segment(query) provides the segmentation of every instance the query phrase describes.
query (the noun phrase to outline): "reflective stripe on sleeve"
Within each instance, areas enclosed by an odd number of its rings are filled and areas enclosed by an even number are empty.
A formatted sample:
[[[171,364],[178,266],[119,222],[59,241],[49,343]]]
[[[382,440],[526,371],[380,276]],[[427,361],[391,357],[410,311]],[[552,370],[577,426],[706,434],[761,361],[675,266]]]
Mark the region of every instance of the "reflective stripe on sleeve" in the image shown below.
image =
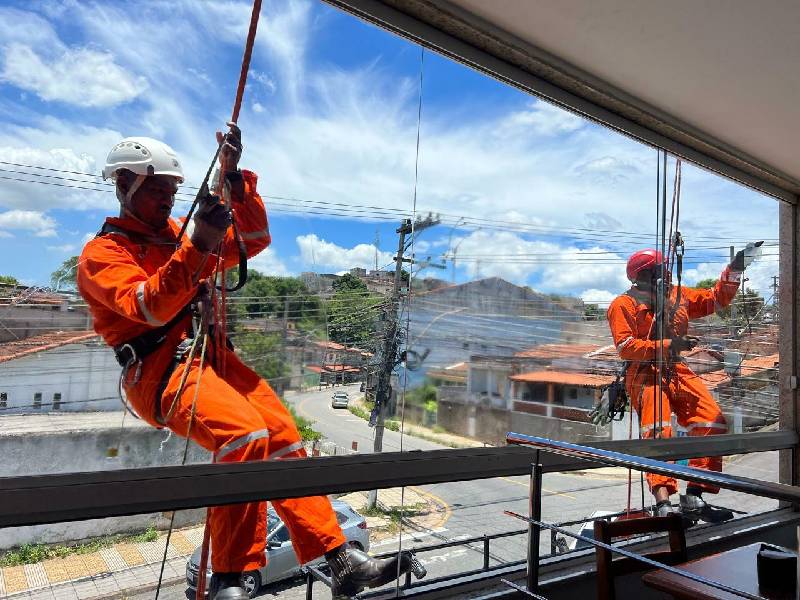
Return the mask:
[[[256,440],[267,438],[269,437],[269,433],[268,429],[262,429],[250,433],[235,439],[229,442],[217,451],[217,460],[220,460],[227,455]]]
[[[691,432],[693,430],[697,428],[701,428],[716,429],[720,430],[727,431],[728,429],[727,425],[723,423],[713,422],[698,422],[696,423],[692,423],[686,427],[687,432]]]
[[[618,352],[623,349],[628,345],[634,340],[633,336],[630,336],[624,340],[617,345],[616,349]]]
[[[166,321],[162,321],[154,317],[146,305],[145,298],[145,282],[143,281],[138,285],[136,292],[137,303],[148,324],[158,326],[164,325]]]
[[[265,238],[271,236],[268,228],[260,231],[248,232],[241,232],[240,237],[244,240],[249,240]]]

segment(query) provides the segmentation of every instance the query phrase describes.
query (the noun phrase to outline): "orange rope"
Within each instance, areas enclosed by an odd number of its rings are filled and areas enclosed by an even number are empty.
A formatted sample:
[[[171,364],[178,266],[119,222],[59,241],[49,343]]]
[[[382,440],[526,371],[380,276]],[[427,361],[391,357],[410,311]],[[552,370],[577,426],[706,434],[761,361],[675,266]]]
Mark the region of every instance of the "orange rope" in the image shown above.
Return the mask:
[[[249,68],[261,7],[261,0],[254,0],[253,8],[242,63],[239,82],[231,118],[231,121],[236,122],[238,119]]]
[[[215,356],[220,375],[224,378],[225,370],[225,329],[227,325],[226,312],[226,299],[223,243],[221,243],[218,252],[217,265],[214,280],[215,285],[220,269],[222,273],[221,311],[214,291],[216,286],[212,287],[211,301],[214,308],[215,318],[215,335],[217,343]],[[254,0],[250,23],[242,63],[231,119],[234,124],[238,121],[241,105],[246,84],[261,7],[261,0]],[[196,591],[196,600],[205,600],[205,581],[209,550],[210,534],[208,526],[208,510],[207,512]],[[219,191],[221,196],[222,189],[225,179],[225,159],[220,155],[220,163]]]

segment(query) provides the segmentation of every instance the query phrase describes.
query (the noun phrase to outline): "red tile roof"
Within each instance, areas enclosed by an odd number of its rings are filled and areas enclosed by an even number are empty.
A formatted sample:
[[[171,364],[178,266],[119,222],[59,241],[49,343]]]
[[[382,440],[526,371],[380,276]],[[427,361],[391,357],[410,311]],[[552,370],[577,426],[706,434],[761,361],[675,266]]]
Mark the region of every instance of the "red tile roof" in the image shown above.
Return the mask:
[[[779,361],[779,354],[772,354],[770,355],[753,357],[753,358],[743,360],[741,364],[741,376],[744,377],[751,376],[764,370],[777,368]]]
[[[319,347],[334,350],[344,350],[345,346],[342,345],[335,342],[329,341],[314,341],[313,344]]]
[[[10,361],[25,356],[39,352],[57,348],[68,344],[82,342],[99,336],[94,331],[62,331],[60,332],[53,332],[23,339],[0,343],[0,363]]]
[[[726,385],[732,381],[732,378],[722,370],[719,370],[696,375],[705,387],[710,390],[716,389],[718,387]]]
[[[599,388],[608,385],[614,381],[614,376],[592,374],[584,373],[544,370],[540,371],[534,371],[511,376],[510,379],[516,381],[532,383],[540,383],[557,384]]]
[[[597,350],[601,347],[594,344],[543,344],[515,353],[514,357],[541,359],[553,359],[568,356],[572,357],[581,356]]]

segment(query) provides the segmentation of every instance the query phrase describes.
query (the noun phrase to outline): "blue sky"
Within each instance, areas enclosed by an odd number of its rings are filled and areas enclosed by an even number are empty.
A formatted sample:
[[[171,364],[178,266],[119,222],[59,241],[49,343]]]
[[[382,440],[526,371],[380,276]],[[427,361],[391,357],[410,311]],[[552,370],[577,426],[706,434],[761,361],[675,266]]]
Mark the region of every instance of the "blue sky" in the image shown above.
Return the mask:
[[[116,198],[97,177],[109,148],[124,136],[145,135],[162,139],[177,149],[187,168],[187,185],[197,185],[214,150],[214,133],[229,117],[250,11],[248,2],[139,2],[135,11],[115,2],[65,2],[7,2],[0,10],[1,21],[15,25],[0,32],[0,161],[43,168],[1,166],[0,201],[0,272],[40,285],[100,227],[104,216],[117,212]],[[495,275],[543,291],[577,295],[603,302],[625,288],[624,261],[629,252],[651,244],[655,236],[655,151],[428,51],[424,56],[417,212],[442,212],[443,224],[420,235],[416,254],[446,261],[456,253],[458,281]],[[241,118],[245,149],[242,165],[256,171],[270,212],[274,244],[252,264],[266,273],[338,272],[354,266],[374,268],[376,229],[379,237],[378,266],[388,264],[401,214],[412,211],[421,51],[419,47],[313,0],[265,1]],[[686,164],[682,189],[681,227],[687,242],[687,281],[720,273],[729,244],[777,237],[777,202]],[[765,291],[777,269],[777,247],[768,245],[765,258],[752,270],[750,284]],[[186,211],[188,203],[178,202],[175,217]],[[452,272],[429,271],[449,280]]]

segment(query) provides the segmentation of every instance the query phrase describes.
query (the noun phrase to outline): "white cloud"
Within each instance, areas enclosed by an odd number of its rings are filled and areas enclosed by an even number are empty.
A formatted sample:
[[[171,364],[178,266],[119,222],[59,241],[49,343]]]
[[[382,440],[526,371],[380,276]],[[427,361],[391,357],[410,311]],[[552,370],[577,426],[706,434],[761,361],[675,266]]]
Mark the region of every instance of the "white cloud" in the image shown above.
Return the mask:
[[[268,247],[256,256],[248,259],[248,267],[267,275],[272,276],[290,276],[292,274],[283,261],[278,257],[276,252],[272,247]]]
[[[257,102],[252,103],[252,108],[255,113],[261,113],[265,111],[264,107],[261,103]]]
[[[579,296],[586,304],[596,304],[602,307],[606,307],[620,294],[609,292],[611,291],[600,289],[587,289],[580,293]]]
[[[345,248],[319,238],[316,234],[300,235],[296,239],[302,262],[315,270],[330,269],[348,270],[357,267],[374,270],[376,249],[374,245],[363,243],[350,248]],[[393,253],[378,251],[378,267],[382,267],[393,262]]]
[[[0,214],[0,230],[16,230],[32,232],[36,237],[53,237],[57,235],[55,229],[57,224],[54,219],[39,211],[21,210],[11,210]]]
[[[99,162],[103,160],[109,148],[123,136],[115,132],[71,125],[52,118],[43,118],[41,122],[42,129],[9,125],[0,130],[0,161],[24,166],[1,166],[9,171],[3,175],[17,179],[4,181],[0,195],[0,207],[45,210],[52,208],[69,209],[104,208],[115,209],[117,203],[112,187],[104,186],[94,173],[99,174]],[[92,189],[105,190],[97,192]]]
[[[575,132],[583,127],[588,121],[572,113],[541,100],[533,100],[525,110],[513,112],[504,119],[500,126],[510,128],[518,128],[524,130],[532,130],[539,135],[550,136]]]
[[[143,77],[133,76],[116,64],[111,54],[84,48],[66,48],[58,52],[57,56],[50,58],[45,57],[29,45],[14,43],[5,48],[0,75],[0,80],[25,90],[36,93],[41,99],[48,101],[61,101],[85,107],[104,107],[113,106],[132,100],[147,88],[147,82]]]
[[[530,284],[539,291],[575,294],[588,289],[602,289],[617,293],[624,291],[629,285],[625,275],[625,260],[615,252],[598,246],[583,249],[539,240],[530,240],[511,232],[499,232],[477,231],[463,238],[453,240],[453,248],[457,247],[456,260],[457,267],[472,277],[498,276],[521,285]]]
[[[64,244],[62,245],[48,245],[46,250],[48,250],[60,253],[68,254],[72,254],[79,248],[74,244]]]

